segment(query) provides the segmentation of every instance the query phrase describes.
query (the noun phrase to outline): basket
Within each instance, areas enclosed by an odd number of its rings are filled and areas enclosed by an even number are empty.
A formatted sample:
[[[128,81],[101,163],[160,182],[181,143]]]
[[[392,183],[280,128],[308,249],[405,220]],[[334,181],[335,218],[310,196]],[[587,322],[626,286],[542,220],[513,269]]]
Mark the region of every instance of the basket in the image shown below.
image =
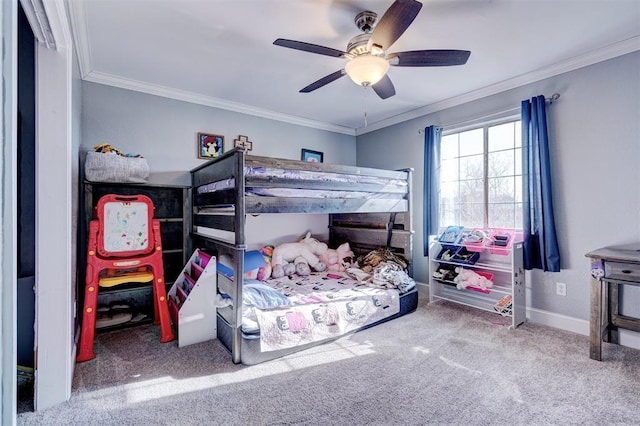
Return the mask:
[[[449,243],[450,244],[457,244],[462,236],[464,232],[464,227],[460,226],[448,226],[442,233],[439,238],[438,241],[445,244]]]
[[[454,271],[456,266],[449,264],[439,264],[437,270],[432,274],[432,278],[439,283],[444,284],[455,287],[457,285],[453,280],[456,275]]]
[[[471,265],[475,264],[480,257],[480,252],[471,252],[466,249],[466,247],[462,246],[442,245],[442,248],[436,258],[438,260],[464,265]]]
[[[462,241],[467,250],[475,252],[483,252],[485,248],[489,242],[489,233],[485,230],[481,228],[475,228],[471,231],[464,234]]]
[[[493,229],[489,237],[490,237],[491,243],[489,243],[489,250],[491,254],[504,255],[508,255],[511,250],[511,245],[514,239],[515,233],[514,229]],[[500,240],[502,242],[498,244]]]
[[[443,244],[441,250],[437,256],[436,257],[437,260],[449,261],[453,261],[453,258],[459,249],[460,248],[459,246]]]
[[[86,157],[84,166],[85,172],[85,177],[88,181],[97,182],[128,183],[146,183],[149,176],[149,167],[146,158],[140,157],[127,157],[119,155],[115,153],[104,153],[89,151]]]
[[[480,252],[474,251],[469,251],[465,246],[460,246],[456,252],[451,259],[451,261],[457,263],[465,265],[472,265],[476,263],[480,257]]]
[[[491,293],[489,289],[484,289],[472,286],[467,286],[465,290],[469,290],[481,293],[487,294]],[[481,271],[475,271],[477,274],[482,276],[486,278],[490,281],[493,282],[494,274],[489,272]]]

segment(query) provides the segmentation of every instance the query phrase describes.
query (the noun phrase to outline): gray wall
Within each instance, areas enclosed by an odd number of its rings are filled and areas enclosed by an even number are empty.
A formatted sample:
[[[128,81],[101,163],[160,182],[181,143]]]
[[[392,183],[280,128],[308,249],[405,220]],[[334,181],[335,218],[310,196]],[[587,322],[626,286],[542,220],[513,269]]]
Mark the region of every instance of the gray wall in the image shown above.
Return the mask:
[[[356,144],[355,137],[209,107],[83,81],[82,100],[82,150],[87,151],[97,144],[107,142],[126,152],[145,155],[151,171],[150,182],[190,185],[189,170],[202,164],[205,160],[197,159],[197,132],[203,132],[224,135],[225,151],[233,147],[233,141],[240,135],[247,135],[254,146],[250,154],[291,159],[300,159],[301,149],[305,148],[323,152],[325,163],[356,165]],[[247,218],[247,234],[251,249],[266,244],[277,244],[295,239],[309,230],[316,236],[326,238],[328,234],[328,215],[262,215]]]
[[[188,171],[206,161],[197,158],[197,132],[203,132],[224,135],[225,151],[232,148],[234,140],[240,135],[247,135],[254,146],[250,154],[300,160],[301,149],[305,148],[324,152],[324,163],[356,164],[355,137],[286,123],[258,117],[136,92],[83,81],[83,147],[86,151],[101,142],[107,142],[127,152],[143,154],[148,160],[153,180],[167,183],[172,180],[189,184]]]
[[[555,216],[562,260],[561,273],[545,273],[538,271],[528,274],[528,303],[532,312],[538,310],[584,320],[589,319],[589,263],[585,253],[603,246],[640,241],[640,53],[636,52],[613,59],[396,125],[357,137],[357,163],[362,166],[394,168],[411,167],[416,169],[414,185],[415,248],[417,254],[414,259],[417,281],[428,282],[428,259],[420,255],[423,243],[422,226],[423,135],[417,132],[429,125],[449,125],[519,107],[521,100],[542,94],[548,97],[557,91],[562,97],[547,108],[551,148]],[[625,307],[640,306],[640,294],[627,291]],[[567,284],[567,297],[556,296],[555,285],[558,280]]]

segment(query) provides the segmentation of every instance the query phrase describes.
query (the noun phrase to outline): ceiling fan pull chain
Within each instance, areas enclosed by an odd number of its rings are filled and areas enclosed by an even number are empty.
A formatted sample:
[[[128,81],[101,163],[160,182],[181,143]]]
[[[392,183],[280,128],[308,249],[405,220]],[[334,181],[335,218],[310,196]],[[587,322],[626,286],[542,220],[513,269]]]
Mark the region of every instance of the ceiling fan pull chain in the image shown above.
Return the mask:
[[[366,128],[368,124],[367,119],[367,95],[368,91],[366,86],[363,87],[365,93],[364,96],[364,127]]]

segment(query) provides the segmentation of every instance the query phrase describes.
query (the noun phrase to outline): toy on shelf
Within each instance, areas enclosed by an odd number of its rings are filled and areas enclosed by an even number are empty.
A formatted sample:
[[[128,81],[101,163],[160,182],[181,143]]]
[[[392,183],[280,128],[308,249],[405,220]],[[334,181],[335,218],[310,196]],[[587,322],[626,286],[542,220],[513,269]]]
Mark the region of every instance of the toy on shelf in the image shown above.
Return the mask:
[[[455,271],[456,275],[454,281],[459,290],[466,289],[483,292],[484,293],[489,293],[489,289],[493,288],[493,274],[482,271],[475,271],[456,266]]]
[[[464,234],[462,241],[467,250],[475,252],[483,252],[485,248],[490,242],[489,231],[479,228],[474,228],[474,229]]]

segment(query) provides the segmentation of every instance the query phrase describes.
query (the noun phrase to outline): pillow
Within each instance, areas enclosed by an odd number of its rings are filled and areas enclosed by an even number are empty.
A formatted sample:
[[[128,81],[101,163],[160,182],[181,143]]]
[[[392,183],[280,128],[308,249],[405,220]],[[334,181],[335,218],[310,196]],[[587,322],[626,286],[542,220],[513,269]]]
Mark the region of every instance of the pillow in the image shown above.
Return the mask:
[[[243,287],[243,304],[249,306],[254,306],[260,309],[264,309],[275,308],[281,306],[291,305],[292,303],[288,298],[278,291],[266,285],[255,282],[250,283],[246,283]]]

